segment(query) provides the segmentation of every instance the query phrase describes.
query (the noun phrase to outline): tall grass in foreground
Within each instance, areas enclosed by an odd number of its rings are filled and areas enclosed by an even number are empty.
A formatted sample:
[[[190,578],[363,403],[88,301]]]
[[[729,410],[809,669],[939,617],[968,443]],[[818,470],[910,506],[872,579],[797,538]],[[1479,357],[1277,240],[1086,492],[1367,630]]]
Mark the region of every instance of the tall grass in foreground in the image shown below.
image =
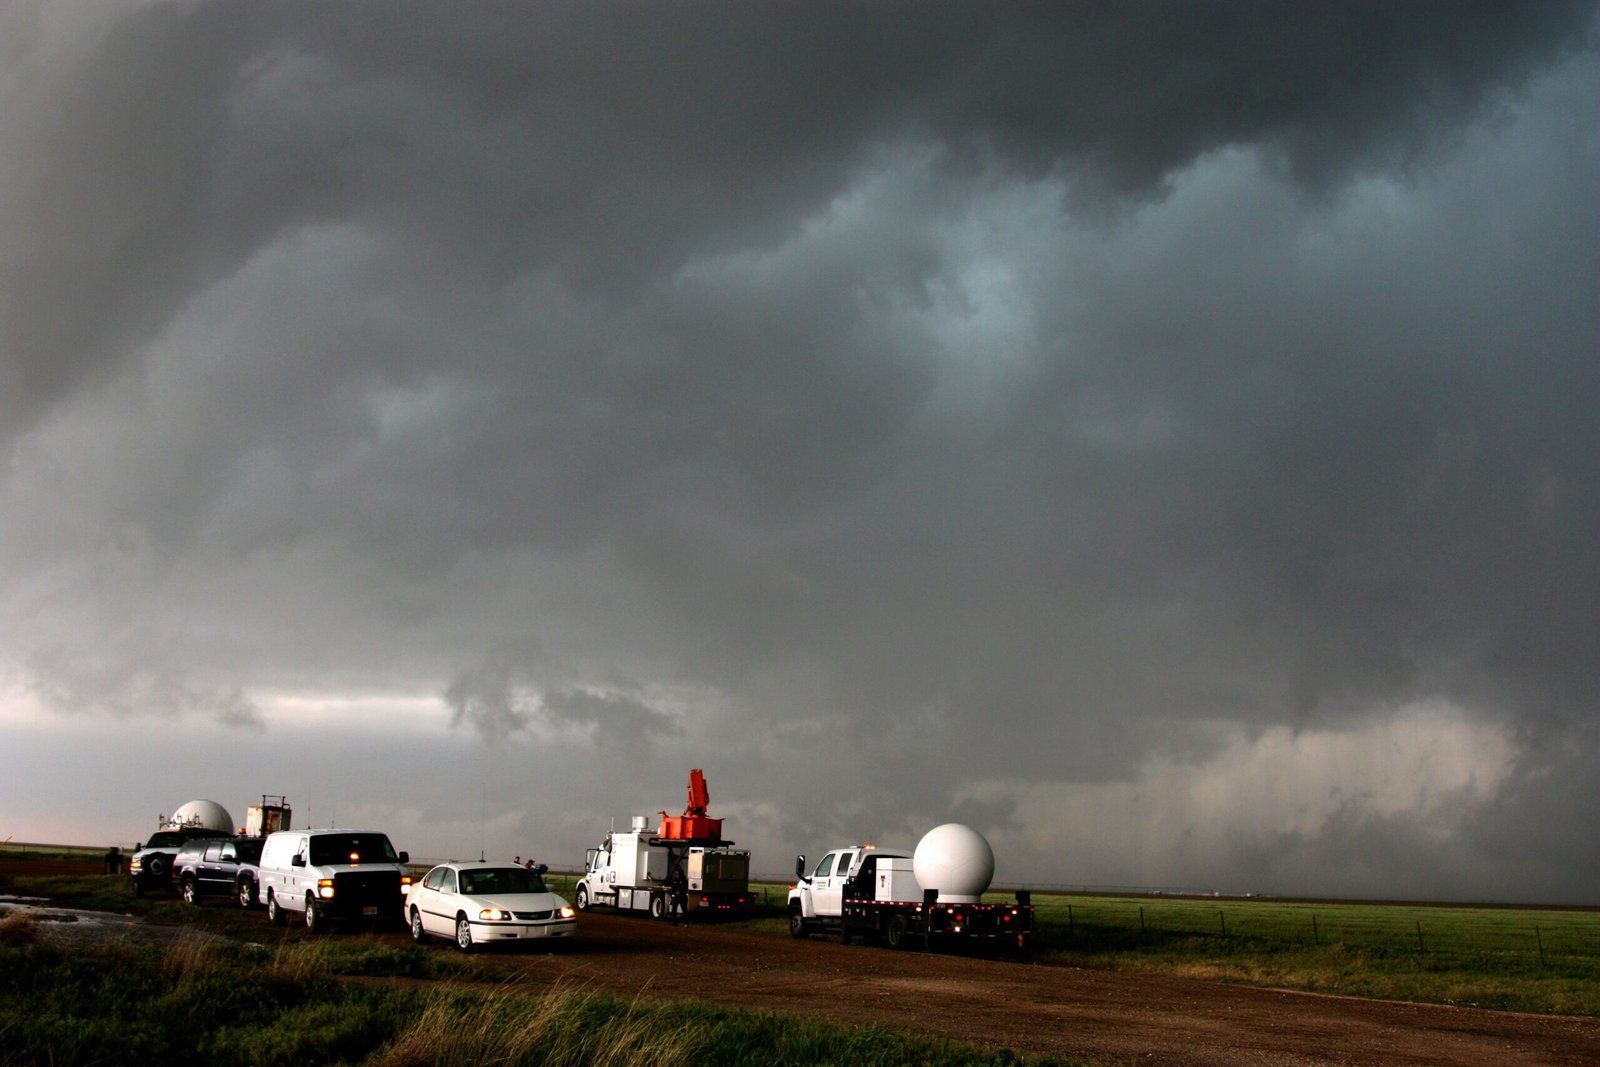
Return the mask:
[[[936,1067],[1067,1063],[907,1036],[875,1028],[851,1029],[761,1012],[734,1012],[696,1003],[631,1002],[569,990],[537,995],[439,982],[422,985],[347,981],[348,974],[409,974],[417,969],[411,949],[390,949],[369,941],[307,942],[244,953],[236,946],[183,937],[163,952],[122,944],[94,950],[61,950],[14,928],[0,947],[0,1065],[187,1062],[260,1066],[340,1063],[403,1067],[426,1065],[615,1065],[926,1064]]]

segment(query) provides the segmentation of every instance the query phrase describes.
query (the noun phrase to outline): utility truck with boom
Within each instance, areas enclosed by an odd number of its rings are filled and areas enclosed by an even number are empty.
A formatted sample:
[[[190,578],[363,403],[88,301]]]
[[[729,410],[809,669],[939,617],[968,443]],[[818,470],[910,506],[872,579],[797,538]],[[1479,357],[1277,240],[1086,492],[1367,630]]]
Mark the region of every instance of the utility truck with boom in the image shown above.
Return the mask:
[[[675,887],[686,916],[745,917],[751,910],[748,851],[731,849],[734,842],[721,838],[722,819],[706,815],[709,794],[702,771],[694,768],[689,775],[688,804],[682,816],[668,816],[663,809],[658,827],[652,830],[647,816],[633,816],[629,831],[609,831],[601,847],[587,849],[584,872],[574,887],[574,904],[581,912],[602,904],[625,911],[648,911],[654,918],[667,919],[673,916]]]
[[[990,942],[1025,954],[1035,925],[1030,891],[1018,890],[1015,903],[983,903],[982,896],[992,881],[995,860],[989,842],[978,832],[961,824],[949,823],[934,828],[923,837],[913,853],[866,844],[831,850],[808,876],[804,854],[796,858],[796,884],[789,890],[787,906],[791,936],[802,939],[816,932],[838,933],[845,944],[857,936],[898,948],[916,944],[931,948],[936,942]]]

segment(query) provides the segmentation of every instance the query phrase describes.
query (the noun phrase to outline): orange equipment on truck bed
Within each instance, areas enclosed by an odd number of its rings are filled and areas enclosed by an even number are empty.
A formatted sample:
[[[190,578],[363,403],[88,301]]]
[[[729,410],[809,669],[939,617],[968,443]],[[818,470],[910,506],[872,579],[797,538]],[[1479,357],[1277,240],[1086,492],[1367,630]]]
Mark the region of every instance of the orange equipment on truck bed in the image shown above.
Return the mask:
[[[665,811],[661,812],[662,818],[658,831],[658,838],[670,840],[721,842],[722,819],[708,817],[705,812],[710,798],[704,775],[700,769],[691,769],[688,782],[688,803],[683,815],[678,817],[668,816]]]

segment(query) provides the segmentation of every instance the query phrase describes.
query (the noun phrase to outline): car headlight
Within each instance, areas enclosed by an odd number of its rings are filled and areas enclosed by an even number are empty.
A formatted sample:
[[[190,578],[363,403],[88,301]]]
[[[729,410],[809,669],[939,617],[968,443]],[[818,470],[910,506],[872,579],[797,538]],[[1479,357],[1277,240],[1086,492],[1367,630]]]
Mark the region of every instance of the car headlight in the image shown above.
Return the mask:
[[[508,921],[512,918],[512,914],[508,911],[497,908],[485,908],[480,911],[478,916],[480,920],[497,922],[504,921]]]
[[[559,916],[564,919],[569,919],[575,917],[575,909],[570,906],[562,906],[558,912]]]

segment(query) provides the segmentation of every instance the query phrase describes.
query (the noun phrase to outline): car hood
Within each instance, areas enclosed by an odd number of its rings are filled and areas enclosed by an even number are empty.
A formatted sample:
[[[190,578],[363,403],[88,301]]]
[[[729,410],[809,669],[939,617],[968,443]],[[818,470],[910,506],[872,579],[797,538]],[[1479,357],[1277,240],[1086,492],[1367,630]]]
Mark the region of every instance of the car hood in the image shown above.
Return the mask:
[[[556,893],[547,893],[470,895],[461,899],[470,900],[479,907],[494,907],[513,912],[525,912],[552,911],[567,906],[567,902]]]

